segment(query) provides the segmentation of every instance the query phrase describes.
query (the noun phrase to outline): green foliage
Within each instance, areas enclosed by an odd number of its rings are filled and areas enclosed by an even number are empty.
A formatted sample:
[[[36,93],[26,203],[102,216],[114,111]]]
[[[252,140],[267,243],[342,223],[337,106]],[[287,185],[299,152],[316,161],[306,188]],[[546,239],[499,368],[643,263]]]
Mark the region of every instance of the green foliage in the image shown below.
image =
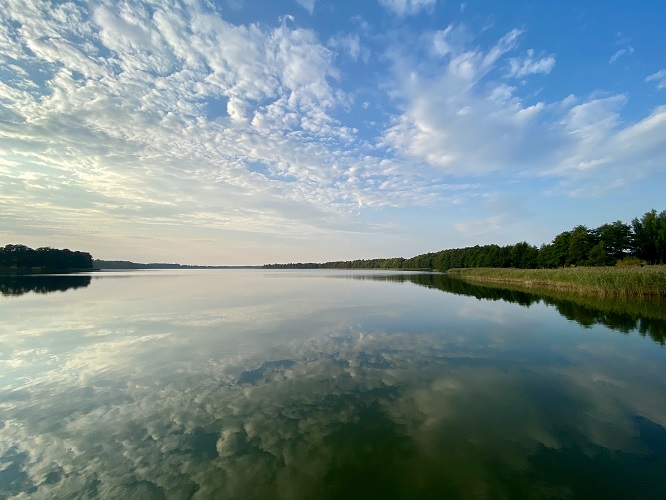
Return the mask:
[[[629,256],[617,261],[615,265],[618,267],[638,267],[643,265],[643,261],[634,256]]]
[[[566,261],[567,265],[586,265],[588,262],[590,252],[596,243],[595,239],[589,229],[585,226],[579,225],[572,230],[569,237],[569,246]]]
[[[561,267],[571,263],[571,259],[569,258],[570,242],[571,232],[566,231],[556,236],[552,243],[553,253],[551,261],[551,265],[544,267]]]
[[[646,261],[651,264],[661,264],[666,263],[666,210],[658,213],[654,209],[649,212],[645,213],[640,220],[636,218],[632,221],[634,236],[634,254],[638,257]]]
[[[593,231],[595,238],[600,242],[608,257],[604,265],[611,265],[617,261],[625,258],[632,249],[632,231],[631,226],[620,221],[616,221],[610,224],[604,224]]]
[[[588,253],[587,262],[589,266],[604,266],[613,265],[614,261],[615,261],[614,257],[609,254],[606,249],[603,241],[599,241]]]
[[[603,225],[591,230],[581,224],[570,231],[566,231],[557,235],[550,244],[542,245],[539,251],[536,267],[551,268],[570,266],[611,266],[630,255],[654,264],[666,262],[666,210],[658,214],[653,210],[644,215],[640,220],[634,219],[632,226],[619,221]]]

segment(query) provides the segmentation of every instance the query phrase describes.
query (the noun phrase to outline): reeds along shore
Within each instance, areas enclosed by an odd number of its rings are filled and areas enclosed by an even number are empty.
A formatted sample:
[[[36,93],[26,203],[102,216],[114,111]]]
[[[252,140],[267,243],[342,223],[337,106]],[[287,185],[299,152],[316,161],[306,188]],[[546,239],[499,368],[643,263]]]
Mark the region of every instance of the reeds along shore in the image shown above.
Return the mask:
[[[530,288],[540,288],[603,296],[630,297],[666,297],[666,265],[640,267],[577,267],[550,269],[477,268],[457,269],[452,269],[447,272],[450,276],[478,282],[519,285]]]

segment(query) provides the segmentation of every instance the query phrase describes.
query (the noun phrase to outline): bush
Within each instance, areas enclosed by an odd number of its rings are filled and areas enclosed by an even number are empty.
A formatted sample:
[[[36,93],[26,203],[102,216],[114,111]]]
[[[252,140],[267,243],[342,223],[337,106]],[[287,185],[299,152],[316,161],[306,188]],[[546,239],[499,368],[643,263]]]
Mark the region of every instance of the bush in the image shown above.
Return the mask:
[[[643,266],[644,262],[634,256],[630,256],[624,258],[617,261],[615,265],[618,267],[630,267]]]

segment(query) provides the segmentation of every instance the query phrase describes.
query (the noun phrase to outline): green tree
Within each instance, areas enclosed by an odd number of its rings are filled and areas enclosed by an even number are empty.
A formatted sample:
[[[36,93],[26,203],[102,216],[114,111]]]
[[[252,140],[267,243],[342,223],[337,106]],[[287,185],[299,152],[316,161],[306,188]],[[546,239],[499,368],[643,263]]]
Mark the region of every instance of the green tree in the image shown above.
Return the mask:
[[[631,226],[618,220],[610,224],[604,224],[592,231],[596,239],[602,242],[603,247],[607,255],[606,265],[612,265],[619,260],[627,256],[632,247],[632,231]]]
[[[585,265],[588,261],[588,257],[590,252],[597,242],[589,229],[586,226],[580,225],[574,228],[570,233],[569,240],[569,246],[568,255],[566,261],[567,265]]]
[[[645,260],[651,264],[666,263],[666,210],[658,213],[654,209],[646,213],[640,219],[634,218],[632,222],[633,234],[633,246],[634,254],[639,258]]]
[[[610,256],[606,249],[603,241],[599,241],[590,251],[588,255],[587,261],[587,265],[592,266],[604,266],[613,265],[617,260]]]
[[[541,259],[541,266],[549,268],[560,267],[567,265],[569,258],[570,241],[571,233],[568,231],[564,231],[556,236],[551,243],[544,248],[542,246],[542,251],[544,254]]]
[[[537,263],[539,250],[534,246],[530,245],[526,242],[514,244],[510,251],[510,259],[511,267],[522,268],[524,269],[537,267]]]

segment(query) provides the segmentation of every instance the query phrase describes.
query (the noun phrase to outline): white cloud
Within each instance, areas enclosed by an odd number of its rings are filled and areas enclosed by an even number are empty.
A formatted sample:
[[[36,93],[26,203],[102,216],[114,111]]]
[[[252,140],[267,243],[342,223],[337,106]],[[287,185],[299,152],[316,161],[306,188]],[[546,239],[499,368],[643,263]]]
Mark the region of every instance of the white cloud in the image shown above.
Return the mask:
[[[618,50],[610,57],[609,62],[611,64],[615,62],[620,58],[625,55],[630,55],[634,53],[634,49],[632,46],[628,46]]]
[[[344,214],[355,208],[368,176],[359,177],[356,187],[344,184],[348,167],[370,174],[380,161],[354,150],[355,130],[340,123],[329,112],[349,104],[348,96],[333,85],[339,77],[333,52],[320,43],[313,31],[290,27],[288,20],[273,29],[256,26],[234,26],[197,4],[188,11],[175,1],[153,11],[139,8],[129,10],[111,3],[99,5],[91,14],[95,24],[87,25],[90,43],[73,43],[67,38],[71,25],[48,24],[48,29],[29,29],[50,19],[41,11],[8,10],[6,19],[17,18],[25,25],[23,43],[33,54],[20,53],[25,64],[47,64],[52,72],[42,93],[33,92],[29,75],[17,66],[13,84],[3,83],[0,89],[13,120],[0,126],[7,166],[18,154],[43,173],[41,184],[64,189],[70,193],[58,201],[41,198],[33,200],[49,212],[49,224],[64,232],[73,211],[87,210],[77,218],[77,225],[114,226],[114,208],[131,207],[135,223],[183,225],[196,218],[196,213],[220,213],[206,220],[219,226],[259,232],[320,225],[324,214]],[[210,97],[225,96],[228,117],[207,121],[202,105]],[[380,192],[363,194],[366,204],[392,205],[403,193]],[[367,56],[356,35],[343,38],[341,48],[354,58]],[[15,207],[16,224],[22,224],[29,212]],[[32,194],[28,189],[17,194],[26,207]],[[73,18],[78,23],[87,16],[83,6]],[[250,171],[249,164],[262,164],[264,173]],[[253,194],[256,204],[239,201]],[[32,31],[51,35],[31,36]],[[172,193],[165,201],[164,192]]]
[[[552,70],[555,64],[555,57],[552,55],[537,59],[534,58],[534,49],[529,49],[525,57],[521,58],[510,58],[509,63],[510,67],[508,76],[520,78],[533,74],[549,74]]]
[[[346,35],[339,35],[332,37],[329,41],[328,46],[340,50],[347,54],[352,60],[356,61],[360,58],[367,64],[370,54],[370,50],[362,45],[358,34],[348,34]]]
[[[315,0],[296,0],[298,4],[302,6],[305,9],[311,14],[313,13],[315,5]]]
[[[326,38],[289,16],[236,26],[225,17],[227,11],[200,0],[120,3],[109,0],[89,3],[6,0],[0,4],[0,202],[8,238],[30,238],[37,244],[54,244],[53,237],[67,246],[92,244],[93,253],[105,252],[114,235],[125,242],[115,250],[142,251],[137,235],[166,241],[179,231],[198,238],[228,241],[228,230],[254,248],[267,247],[270,238],[373,233],[390,222],[373,223],[384,216],[378,209],[450,204],[449,176],[481,176],[492,173],[574,176],[606,168],[621,169],[615,156],[658,149],[645,123],[622,121],[622,98],[614,109],[608,102],[592,114],[593,102],[618,96],[595,94],[548,102],[526,77],[551,74],[556,58],[541,49],[521,49],[521,31],[510,27],[488,46],[489,29],[482,38],[471,26],[453,23],[441,30],[409,35],[409,18],[381,33],[375,20],[355,15],[352,33],[346,27],[326,29]],[[384,0],[382,6],[402,17],[435,10],[435,1]],[[612,139],[625,129],[636,135],[626,154],[612,147]],[[645,79],[663,89],[665,77],[658,71]],[[478,186],[456,196],[456,202],[478,190]],[[302,6],[313,11],[316,2],[304,1]],[[319,26],[313,17],[306,25]]]
[[[666,70],[660,70],[646,77],[645,82],[656,82],[657,89],[662,89],[666,88]]]
[[[432,33],[431,40],[432,45],[431,49],[433,53],[439,56],[445,56],[456,53],[460,53],[464,51],[466,47],[474,37],[467,27],[462,24],[451,24],[443,30],[438,30]]]
[[[634,123],[623,123],[621,111],[627,99],[626,95],[576,97],[570,96],[558,102],[537,101],[522,95],[522,89],[497,80],[495,76],[504,65],[510,66],[509,76],[520,78],[538,73],[549,74],[555,63],[555,56],[537,57],[531,48],[522,57],[507,57],[518,47],[519,31],[513,30],[488,49],[470,48],[471,42],[460,26],[449,26],[446,30],[424,35],[430,53],[441,69],[433,72],[429,65],[415,59],[405,50],[395,47],[391,52],[396,82],[390,92],[401,112],[395,115],[383,134],[383,143],[395,156],[401,156],[435,172],[453,176],[480,176],[497,172],[509,177],[540,176],[549,175],[572,179],[589,193],[589,185],[595,185],[598,194],[626,183],[626,165],[631,164],[636,179],[655,174],[660,158],[666,157],[666,146],[656,140],[656,134],[664,132],[660,108],[644,119]],[[474,219],[481,222],[458,222],[458,229],[467,235],[482,236],[479,231],[501,222],[491,211],[487,216]],[[649,81],[658,81],[660,74],[654,74]]]
[[[379,0],[379,4],[400,16],[414,15],[422,10],[431,11],[434,7],[437,0]]]
[[[470,50],[460,44],[443,46],[444,40],[439,37],[437,56],[447,56],[440,75],[419,75],[417,65],[407,56],[395,54],[396,77],[401,80],[395,92],[405,103],[403,114],[396,116],[384,136],[384,143],[400,153],[443,171],[456,175],[475,175],[498,169],[506,160],[515,168],[537,160],[539,153],[526,143],[540,130],[536,120],[545,107],[542,103],[524,105],[511,86],[487,80],[487,75],[497,68],[503,56],[516,46],[521,31],[513,30],[499,40],[487,50]],[[449,28],[442,36],[457,32],[454,28]]]

